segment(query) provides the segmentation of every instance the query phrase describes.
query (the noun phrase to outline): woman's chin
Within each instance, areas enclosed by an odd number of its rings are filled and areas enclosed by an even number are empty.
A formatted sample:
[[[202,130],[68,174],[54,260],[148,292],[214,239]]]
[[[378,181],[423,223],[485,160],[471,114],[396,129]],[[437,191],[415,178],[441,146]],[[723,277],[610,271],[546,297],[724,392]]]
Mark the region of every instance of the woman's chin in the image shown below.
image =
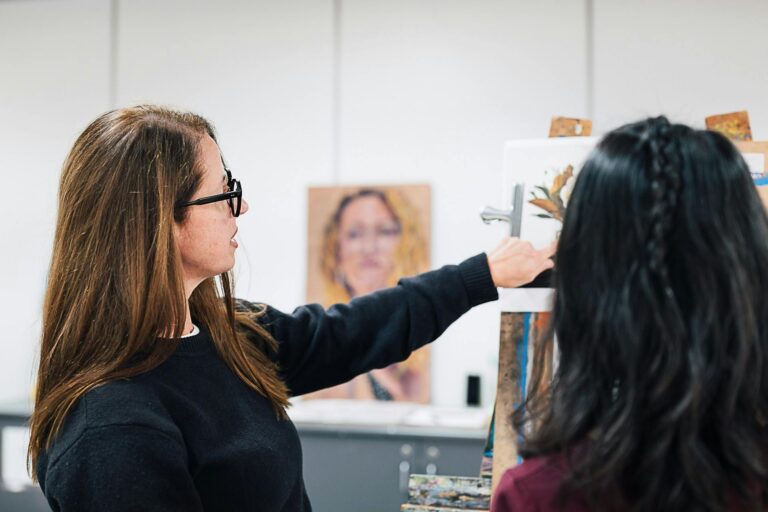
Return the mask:
[[[224,274],[231,271],[234,267],[235,263],[235,259],[233,255],[229,260],[227,264],[222,265],[217,271],[215,275],[219,275]]]

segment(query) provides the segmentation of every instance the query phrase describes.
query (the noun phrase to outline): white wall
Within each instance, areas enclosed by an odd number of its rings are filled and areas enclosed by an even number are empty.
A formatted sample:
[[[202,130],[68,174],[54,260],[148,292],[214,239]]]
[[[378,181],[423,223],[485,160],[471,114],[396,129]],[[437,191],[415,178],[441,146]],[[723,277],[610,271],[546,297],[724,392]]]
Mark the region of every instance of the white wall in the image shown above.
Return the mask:
[[[585,116],[586,79],[585,68],[586,53],[585,12],[583,1],[538,1],[535,6],[506,0],[477,2],[433,0],[415,2],[408,0],[373,1],[355,0],[342,2],[341,45],[340,180],[345,183],[431,183],[433,196],[432,259],[435,266],[458,262],[478,252],[492,249],[506,232],[506,226],[484,226],[477,215],[486,204],[500,206],[504,141],[511,138],[545,136],[552,113]],[[497,303],[476,308],[451,327],[432,348],[432,391],[435,404],[463,404],[467,374],[482,375],[482,398],[487,405],[494,400],[497,367],[499,312]],[[570,22],[558,24],[556,30],[542,30],[560,17]]]
[[[172,105],[204,114],[216,125],[223,154],[234,174],[242,181],[251,212],[238,220],[241,246],[236,274],[239,295],[289,309],[299,304],[304,296],[305,260],[306,189],[309,183],[330,181],[332,174],[332,69],[333,12],[331,0],[247,1],[132,0],[119,2],[119,24],[117,105],[128,105],[146,102]]]
[[[0,172],[3,185],[0,200],[0,348],[0,400],[18,399],[29,394],[33,377],[33,355],[36,351],[40,325],[40,311],[51,247],[55,218],[58,175],[64,157],[78,135],[91,119],[109,107],[109,4],[101,0],[0,1]]]
[[[252,210],[239,221],[242,242],[237,271],[239,295],[289,309],[303,302],[305,278],[306,190],[309,185],[428,182],[433,186],[433,263],[440,266],[492,247],[505,229],[481,225],[477,216],[482,205],[499,203],[504,139],[545,136],[551,115],[592,116],[598,133],[642,116],[664,112],[677,119],[702,125],[704,115],[747,108],[757,137],[768,140],[768,108],[763,98],[768,81],[761,59],[767,52],[768,34],[760,30],[768,5],[757,0],[729,2],[597,0],[479,0],[475,1],[441,0],[318,0],[252,1],[116,0],[114,13],[108,0],[0,0],[0,171],[8,186],[0,204],[0,328],[3,332],[0,365],[0,402],[28,394],[39,326],[39,312],[50,249],[58,171],[66,152],[87,122],[108,108],[143,102],[163,103],[199,112],[215,121],[227,161],[243,182]],[[498,319],[493,303],[465,315],[433,348],[434,403],[453,406],[463,402],[465,375],[483,374],[483,400],[491,404],[495,384]]]
[[[748,109],[754,136],[762,140],[768,140],[768,102],[766,96],[768,73],[765,58],[768,53],[768,34],[764,25],[768,16],[768,3],[763,0],[740,0],[729,2],[714,0],[677,0],[673,2],[662,0],[594,0],[594,95],[595,101],[594,120],[601,132],[638,118],[664,113],[673,120],[703,128],[705,116]]]

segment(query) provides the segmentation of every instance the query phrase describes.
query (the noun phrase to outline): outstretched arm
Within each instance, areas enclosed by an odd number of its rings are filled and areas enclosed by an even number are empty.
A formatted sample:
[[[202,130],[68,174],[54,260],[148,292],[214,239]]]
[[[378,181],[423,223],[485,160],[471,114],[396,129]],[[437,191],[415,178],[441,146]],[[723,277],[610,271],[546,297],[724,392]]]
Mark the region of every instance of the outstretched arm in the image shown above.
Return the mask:
[[[498,298],[496,286],[511,287],[531,282],[540,271],[553,266],[549,257],[554,248],[537,251],[526,242],[515,239],[504,240],[490,255],[481,254],[455,265],[401,280],[397,286],[354,299],[348,304],[337,304],[326,310],[319,305],[302,306],[289,315],[270,308],[260,320],[280,344],[277,358],[284,378],[292,394],[299,395],[343,383],[362,373],[406,359],[413,351],[441,335],[449,325],[472,307]]]

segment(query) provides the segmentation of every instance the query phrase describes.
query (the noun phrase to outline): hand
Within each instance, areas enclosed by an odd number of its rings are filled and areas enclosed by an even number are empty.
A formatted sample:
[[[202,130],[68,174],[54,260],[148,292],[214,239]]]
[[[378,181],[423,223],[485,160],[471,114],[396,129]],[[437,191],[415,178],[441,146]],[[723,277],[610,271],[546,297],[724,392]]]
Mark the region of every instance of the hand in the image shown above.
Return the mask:
[[[513,288],[526,284],[530,282],[543,271],[554,267],[554,263],[551,258],[556,251],[557,243],[553,242],[541,250],[537,250],[528,242],[515,237],[505,238],[487,257],[492,278],[496,287]]]

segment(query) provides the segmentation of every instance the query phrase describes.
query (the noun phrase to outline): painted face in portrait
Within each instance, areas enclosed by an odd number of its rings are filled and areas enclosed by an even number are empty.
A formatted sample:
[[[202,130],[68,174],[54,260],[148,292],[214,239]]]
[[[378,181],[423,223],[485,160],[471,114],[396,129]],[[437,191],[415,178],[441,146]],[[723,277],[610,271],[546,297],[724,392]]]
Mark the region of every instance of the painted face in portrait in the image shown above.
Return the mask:
[[[176,227],[177,242],[181,256],[185,282],[188,288],[193,287],[206,279],[226,272],[233,268],[235,261],[235,251],[238,245],[234,238],[237,232],[236,219],[227,201],[219,201],[205,204],[188,207],[184,222]],[[218,147],[214,140],[206,135],[201,142],[200,161],[204,173],[199,189],[194,195],[192,200],[224,193],[228,191],[226,176]],[[247,213],[248,203],[243,198],[240,213]]]
[[[402,229],[399,221],[388,206],[380,196],[372,194],[361,196],[352,200],[343,210],[339,219],[338,252],[338,276],[348,290],[352,297],[365,294],[388,286],[388,280],[395,265],[395,252],[401,240]]]

